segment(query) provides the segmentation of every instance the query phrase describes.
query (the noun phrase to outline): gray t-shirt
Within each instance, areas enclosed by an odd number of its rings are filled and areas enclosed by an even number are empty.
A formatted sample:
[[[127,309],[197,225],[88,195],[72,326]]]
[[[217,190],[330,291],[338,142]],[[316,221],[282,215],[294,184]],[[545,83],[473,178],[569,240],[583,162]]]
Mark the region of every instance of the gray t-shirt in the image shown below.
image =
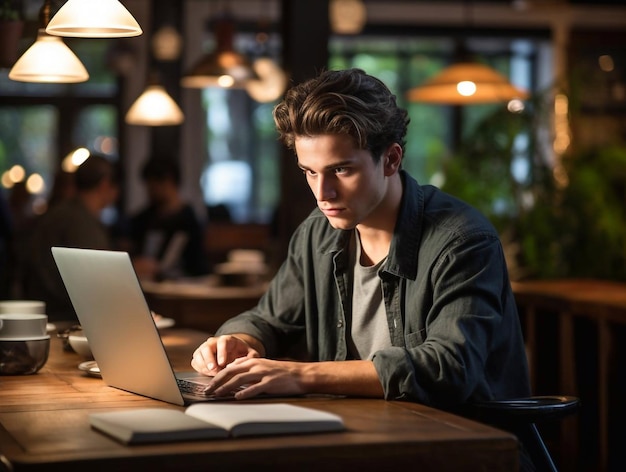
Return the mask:
[[[353,283],[352,302],[352,315],[350,328],[347,332],[349,350],[354,359],[372,359],[375,352],[391,346],[391,341],[380,279],[378,273],[388,258],[384,258],[376,264],[371,266],[364,266],[360,264],[361,246],[358,231],[356,229],[350,248]]]

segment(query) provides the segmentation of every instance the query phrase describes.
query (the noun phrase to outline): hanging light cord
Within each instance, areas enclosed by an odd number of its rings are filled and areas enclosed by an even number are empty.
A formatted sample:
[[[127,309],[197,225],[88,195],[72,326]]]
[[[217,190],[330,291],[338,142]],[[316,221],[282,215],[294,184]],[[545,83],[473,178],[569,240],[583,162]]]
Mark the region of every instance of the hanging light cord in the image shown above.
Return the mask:
[[[45,29],[50,21],[51,15],[52,6],[51,4],[51,0],[44,0],[43,4],[39,11],[38,15],[39,27]]]

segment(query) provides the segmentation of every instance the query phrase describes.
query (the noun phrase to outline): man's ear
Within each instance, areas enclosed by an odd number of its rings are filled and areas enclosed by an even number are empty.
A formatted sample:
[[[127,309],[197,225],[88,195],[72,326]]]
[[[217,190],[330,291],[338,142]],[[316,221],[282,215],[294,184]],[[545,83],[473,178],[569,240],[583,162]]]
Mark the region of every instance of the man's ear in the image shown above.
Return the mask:
[[[401,166],[402,159],[403,155],[402,147],[398,143],[394,143],[386,151],[383,156],[384,171],[386,176],[390,176],[398,172]]]

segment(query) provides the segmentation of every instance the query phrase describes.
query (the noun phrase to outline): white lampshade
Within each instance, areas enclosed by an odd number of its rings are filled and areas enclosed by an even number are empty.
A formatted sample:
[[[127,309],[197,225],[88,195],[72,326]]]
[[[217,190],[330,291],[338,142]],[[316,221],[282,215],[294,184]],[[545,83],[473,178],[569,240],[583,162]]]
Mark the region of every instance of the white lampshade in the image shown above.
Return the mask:
[[[184,116],[181,110],[174,100],[170,97],[162,86],[157,84],[152,84],[147,86],[144,92],[132,105],[128,111],[125,118],[126,123],[133,125],[158,126],[178,125],[184,121]]]
[[[61,83],[74,83],[83,82],[89,79],[89,74],[79,59],[64,42],[62,38],[48,35],[44,29],[40,29],[36,41],[15,63],[8,75],[11,80],[26,82]]]
[[[142,35],[142,29],[127,9],[117,0],[68,0],[51,19],[46,28],[46,32],[52,35],[71,37],[105,38],[128,37]]]
[[[486,65],[470,62],[461,62],[450,66],[423,84],[410,90],[407,94],[408,101],[440,104],[461,105],[499,102],[527,98],[528,93],[512,85],[503,75]]]

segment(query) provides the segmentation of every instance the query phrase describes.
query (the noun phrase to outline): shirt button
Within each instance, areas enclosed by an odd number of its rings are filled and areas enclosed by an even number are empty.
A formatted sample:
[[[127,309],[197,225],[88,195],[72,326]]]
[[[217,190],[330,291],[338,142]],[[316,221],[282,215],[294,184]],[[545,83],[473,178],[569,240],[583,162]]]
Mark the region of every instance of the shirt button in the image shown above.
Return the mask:
[[[337,324],[337,328],[342,328],[344,324],[343,320],[339,320]]]

